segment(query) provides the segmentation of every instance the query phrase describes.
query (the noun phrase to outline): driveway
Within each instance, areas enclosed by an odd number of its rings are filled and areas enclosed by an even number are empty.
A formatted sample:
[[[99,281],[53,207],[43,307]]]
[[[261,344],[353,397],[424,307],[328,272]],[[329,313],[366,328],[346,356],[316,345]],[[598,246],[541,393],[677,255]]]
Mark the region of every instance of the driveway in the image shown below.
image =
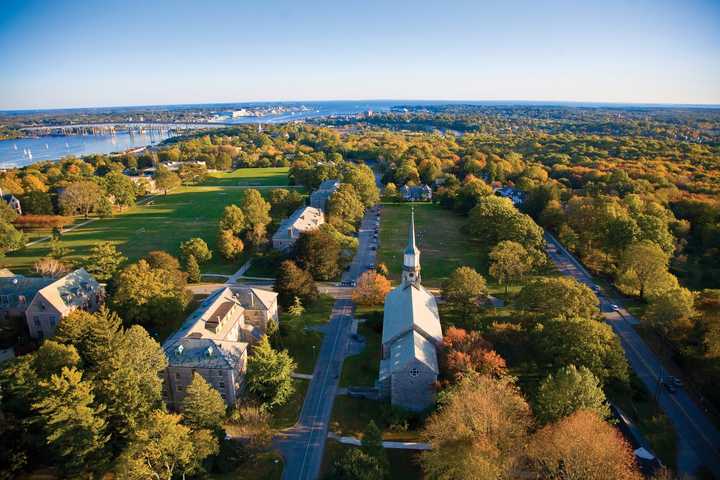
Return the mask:
[[[678,470],[684,474],[692,474],[701,466],[707,467],[716,478],[720,478],[720,433],[705,414],[689,397],[683,389],[679,389],[674,393],[669,393],[660,386],[660,379],[667,374],[662,364],[632,327],[640,322],[622,307],[619,314],[611,305],[620,305],[618,301],[602,292],[585,268],[550,234],[546,233],[546,250],[550,258],[563,274],[571,276],[593,289],[600,300],[600,307],[606,322],[610,324],[619,337],[627,358],[632,369],[645,385],[650,393],[657,393],[657,401],[672,422],[678,438],[678,455],[677,462]]]

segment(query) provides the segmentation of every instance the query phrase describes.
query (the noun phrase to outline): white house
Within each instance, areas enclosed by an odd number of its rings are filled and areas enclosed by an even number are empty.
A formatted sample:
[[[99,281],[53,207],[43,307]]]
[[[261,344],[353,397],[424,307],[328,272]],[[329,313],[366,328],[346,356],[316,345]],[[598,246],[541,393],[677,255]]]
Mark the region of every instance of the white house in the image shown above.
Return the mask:
[[[20,201],[14,195],[10,194],[4,194],[1,188],[0,191],[0,198],[15,211],[18,215],[22,215],[22,209]]]
[[[299,237],[302,233],[318,229],[325,221],[323,211],[317,207],[305,206],[299,208],[288,218],[282,222],[275,233],[272,238],[273,248],[280,251],[288,251]]]
[[[420,268],[420,252],[415,243],[414,212],[412,212],[408,243],[403,256],[403,268],[401,284],[390,292],[385,298],[382,339],[382,355],[378,383],[380,394],[390,400],[392,404],[408,410],[421,411],[431,406],[436,398],[434,386],[439,373],[437,350],[442,342],[442,332],[436,300],[421,284]]]

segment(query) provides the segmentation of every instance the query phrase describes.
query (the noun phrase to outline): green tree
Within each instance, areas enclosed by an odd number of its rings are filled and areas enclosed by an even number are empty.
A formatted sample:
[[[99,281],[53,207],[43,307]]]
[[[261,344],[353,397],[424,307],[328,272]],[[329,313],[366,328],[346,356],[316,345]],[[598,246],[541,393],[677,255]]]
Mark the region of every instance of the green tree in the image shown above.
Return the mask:
[[[286,308],[290,306],[296,297],[300,299],[304,305],[312,305],[318,298],[319,294],[312,275],[308,272],[300,268],[292,261],[286,260],[281,263],[275,281],[274,289],[278,294],[278,301],[280,305]]]
[[[507,295],[509,283],[521,281],[524,276],[532,270],[532,260],[523,246],[516,242],[507,240],[498,243],[490,252],[490,263],[489,273],[505,286],[505,292]]]
[[[103,177],[103,183],[108,194],[112,196],[114,199],[115,204],[121,207],[128,207],[134,205],[136,200],[135,189],[135,185],[132,180],[125,175],[119,172],[111,172]]]
[[[25,214],[48,215],[53,215],[54,210],[51,198],[48,193],[39,191],[33,191],[28,193],[21,198],[22,209]]]
[[[11,224],[5,221],[0,220],[0,259],[8,252],[17,250],[23,247],[25,243],[25,238],[23,233],[19,231]]]
[[[386,472],[375,458],[368,455],[358,448],[351,448],[345,450],[341,457],[334,461],[330,478],[337,480],[383,480],[386,476]]]
[[[398,191],[397,187],[394,183],[390,182],[389,182],[385,185],[383,193],[385,198],[390,201],[396,201],[398,198]]]
[[[199,374],[195,371],[191,384],[187,387],[182,406],[183,423],[189,426],[194,430],[204,429],[217,430],[222,428],[222,424],[226,415],[226,405],[219,392],[215,389]]]
[[[64,367],[70,368],[79,366],[80,360],[80,356],[73,345],[65,345],[49,339],[43,342],[36,352],[32,356],[32,367],[40,378],[44,379],[48,379],[54,374],[59,374]]]
[[[355,232],[356,226],[363,216],[365,212],[365,208],[360,197],[353,186],[349,184],[341,184],[339,188],[329,197],[327,206],[328,218],[328,222],[339,231],[345,234]]]
[[[147,422],[136,434],[118,461],[118,474],[120,478],[126,478],[130,480],[138,480],[152,478],[169,480],[177,476],[182,477],[199,471],[203,460],[219,450],[217,440],[205,433],[195,436],[201,431],[193,433],[189,428],[180,423],[181,415],[176,415],[157,410],[151,414]]]
[[[602,387],[599,381],[587,367],[576,368],[573,364],[558,370],[555,375],[550,374],[541,383],[537,393],[536,405],[534,410],[537,418],[542,424],[553,423],[579,410],[590,410],[595,412],[603,418],[610,418],[610,411]]]
[[[91,248],[90,253],[85,264],[85,269],[91,274],[100,282],[106,282],[111,279],[118,269],[127,259],[111,242],[103,242],[95,245]]]
[[[221,231],[230,231],[232,234],[237,235],[241,234],[246,228],[246,219],[242,209],[236,205],[229,205],[224,208],[223,214],[219,222],[219,227]]]
[[[246,224],[251,228],[259,225],[266,227],[272,220],[270,213],[271,205],[264,199],[259,191],[255,189],[248,189],[245,192],[241,205],[242,212],[244,213]]]
[[[230,261],[237,260],[242,254],[244,250],[244,244],[242,240],[233,234],[233,232],[229,230],[220,230],[218,237],[218,250],[223,258]]]
[[[376,181],[375,175],[371,168],[364,164],[358,164],[346,163],[345,172],[343,178],[343,182],[352,185],[359,196],[363,204],[366,208],[374,205],[378,203],[380,199],[380,193]]]
[[[205,263],[212,258],[212,252],[205,241],[201,238],[195,237],[181,243],[180,248],[182,256],[186,261],[190,256],[194,256],[196,261],[199,263]]]
[[[579,318],[572,319],[557,319],[548,321],[536,327],[534,344],[537,350],[537,358],[557,368],[572,365],[579,367],[587,367],[604,385],[611,380],[622,382],[628,382],[628,364],[618,338],[610,326],[599,321]]]
[[[464,266],[455,269],[448,278],[443,286],[443,296],[448,302],[451,305],[465,316],[469,315],[476,307],[481,297],[487,294],[486,282],[483,276],[470,267]]]
[[[72,253],[71,249],[63,245],[61,239],[55,236],[52,236],[49,242],[50,244],[50,249],[49,256],[56,260],[61,260],[68,256]]]
[[[361,450],[367,455],[375,459],[385,472],[389,467],[389,463],[383,444],[382,433],[373,420],[370,420],[363,433],[361,445]]]
[[[198,263],[194,255],[190,254],[186,260],[186,268],[188,276],[188,281],[191,283],[199,283],[201,280],[201,271]]]
[[[593,318],[599,316],[599,300],[590,288],[571,277],[547,277],[533,280],[523,288],[516,299],[517,306],[522,309],[552,318],[561,317],[571,318],[569,317]]]
[[[295,297],[292,305],[288,309],[288,313],[294,318],[298,318],[302,316],[305,310],[299,297]]]
[[[672,283],[668,278],[668,270],[669,256],[656,244],[647,240],[630,245],[624,252],[620,261],[618,282],[621,290],[638,293],[641,298],[645,299],[647,293],[660,291],[672,287]]]
[[[168,191],[178,187],[181,185],[181,180],[179,176],[175,173],[171,171],[165,166],[162,165],[157,168],[155,175],[155,181],[157,188],[164,191],[164,195],[167,195]]]
[[[40,400],[33,404],[33,408],[41,416],[47,442],[61,459],[63,467],[69,471],[76,471],[93,463],[92,458],[98,460],[108,438],[105,434],[105,422],[102,417],[103,410],[102,406],[95,406],[92,384],[82,380],[82,373],[73,367],[64,367],[59,375],[52,375],[49,380],[40,382],[40,388],[45,392]]]
[[[694,308],[694,296],[692,292],[685,288],[676,288],[660,294],[651,295],[649,305],[646,310],[644,319],[656,328],[664,335],[670,337],[681,338],[692,329],[692,319],[697,313]]]
[[[300,237],[295,241],[291,255],[299,267],[310,272],[315,279],[322,280],[330,280],[338,276],[340,271],[341,248],[335,237],[326,229],[322,227],[318,229],[301,233]]]
[[[249,391],[257,397],[259,401],[271,407],[284,405],[294,390],[293,381],[291,375],[297,366],[286,350],[278,352],[272,348],[266,335],[254,348],[253,353],[248,360],[246,377]]]

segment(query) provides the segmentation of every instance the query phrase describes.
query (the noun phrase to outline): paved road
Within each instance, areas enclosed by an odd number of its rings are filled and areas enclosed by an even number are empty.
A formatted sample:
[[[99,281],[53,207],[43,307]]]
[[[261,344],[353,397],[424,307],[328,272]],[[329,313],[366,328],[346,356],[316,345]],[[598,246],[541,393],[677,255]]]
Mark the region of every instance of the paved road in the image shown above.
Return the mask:
[[[275,441],[285,460],[283,480],[314,480],[319,476],[333,405],[344,360],[347,350],[352,322],[353,304],[350,299],[342,298],[335,302],[328,327],[321,346],[311,380],[298,421],[294,427],[283,432],[283,436]],[[375,262],[375,251],[371,250],[371,246],[377,215],[374,209],[366,214],[359,230],[359,247],[349,270],[343,274],[343,281],[355,280],[365,270],[367,265]]]
[[[647,346],[631,325],[639,323],[627,310],[621,308],[619,313],[613,310],[612,304],[619,305],[618,301],[600,290],[584,267],[550,234],[546,234],[547,252],[549,256],[561,272],[572,277],[594,289],[599,299],[603,316],[620,338],[631,368],[643,382],[651,393],[658,393],[658,403],[670,419],[678,435],[678,470],[683,473],[691,474],[703,465],[713,472],[715,478],[720,478],[720,434],[710,420],[681,388],[673,395],[660,386],[659,381],[666,374],[661,362]]]

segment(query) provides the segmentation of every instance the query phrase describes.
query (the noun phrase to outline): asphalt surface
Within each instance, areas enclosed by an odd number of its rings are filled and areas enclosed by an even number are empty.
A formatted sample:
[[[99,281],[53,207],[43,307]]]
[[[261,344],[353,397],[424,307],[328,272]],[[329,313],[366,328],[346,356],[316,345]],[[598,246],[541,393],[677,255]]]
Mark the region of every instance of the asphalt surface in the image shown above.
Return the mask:
[[[640,323],[618,301],[602,291],[582,265],[551,235],[546,233],[547,251],[548,255],[562,273],[571,276],[593,289],[600,300],[600,306],[603,315],[619,337],[629,363],[634,372],[646,386],[649,392],[657,396],[657,401],[674,426],[678,439],[677,469],[683,474],[693,474],[700,466],[705,466],[716,478],[720,479],[720,433],[714,426],[710,420],[681,387],[675,393],[671,393],[661,386],[660,380],[668,375],[661,362],[648,347],[632,326]],[[614,310],[613,305],[620,307],[618,311]]]
[[[342,298],[335,301],[328,328],[322,342],[313,374],[298,421],[294,427],[285,431],[276,443],[285,460],[285,464],[282,478],[286,480],[313,480],[319,476],[333,405],[345,356],[347,352],[352,323],[353,305],[350,299]],[[375,251],[371,249],[377,218],[374,208],[366,214],[359,230],[359,246],[351,266],[342,276],[342,281],[355,281],[368,265],[375,262]]]

